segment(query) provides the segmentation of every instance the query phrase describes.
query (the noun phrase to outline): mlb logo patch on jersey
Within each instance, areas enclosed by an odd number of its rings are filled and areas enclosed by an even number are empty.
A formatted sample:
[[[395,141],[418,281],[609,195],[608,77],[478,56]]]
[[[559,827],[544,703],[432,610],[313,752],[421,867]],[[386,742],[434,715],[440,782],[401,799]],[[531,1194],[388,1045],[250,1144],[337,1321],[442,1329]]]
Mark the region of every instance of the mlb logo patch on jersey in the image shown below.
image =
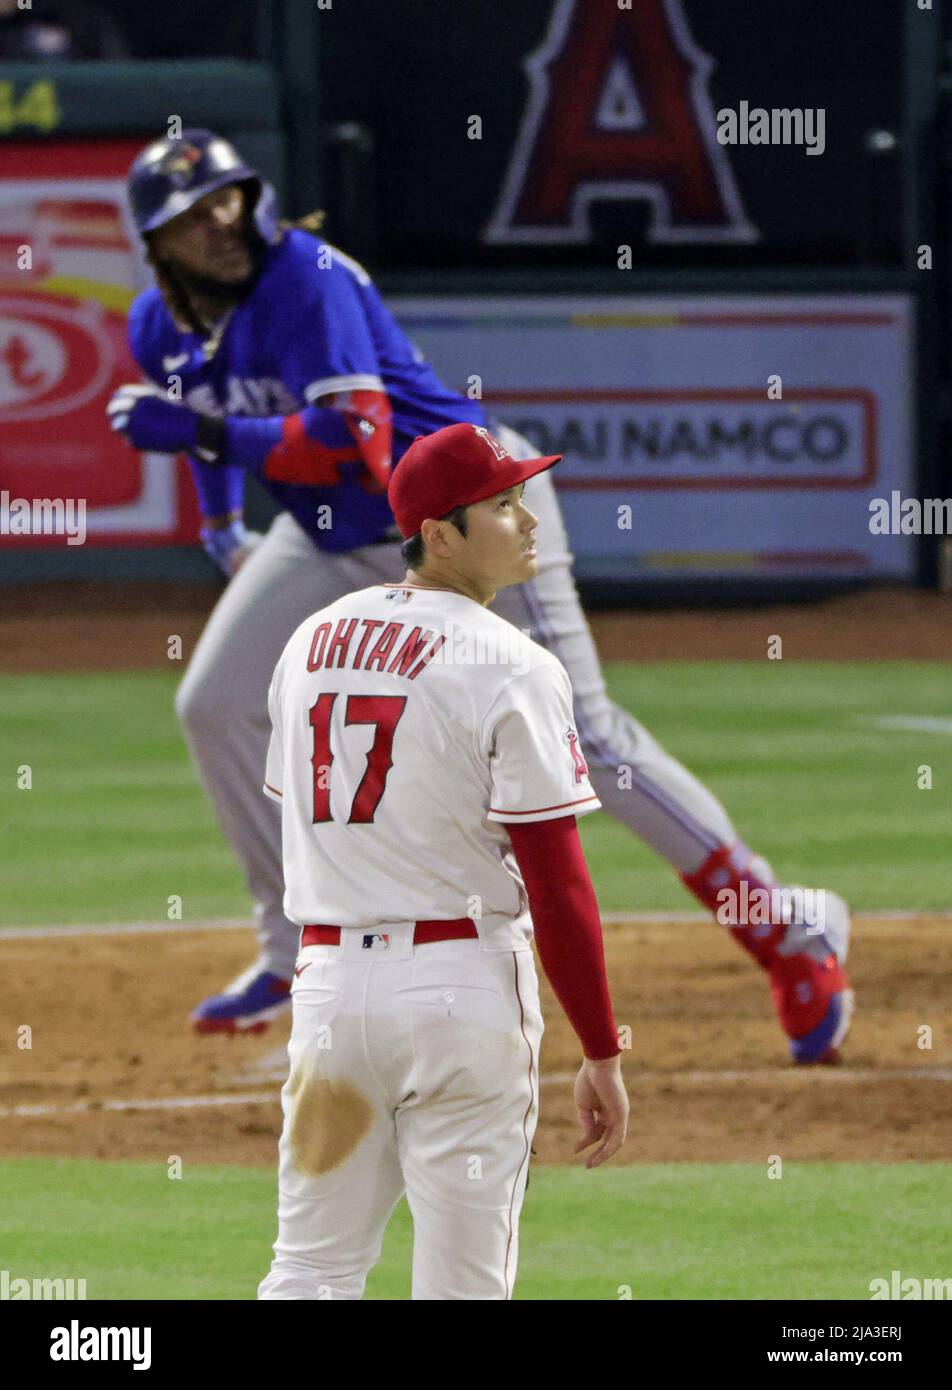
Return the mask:
[[[570,726],[563,735],[563,739],[568,745],[575,768],[575,783],[580,784],[589,771],[580,747],[577,731]]]
[[[394,603],[408,603],[413,597],[413,590],[406,588],[389,590],[385,597],[386,601],[390,601]]]
[[[362,945],[363,949],[376,950],[385,950],[389,948],[390,940],[389,934],[375,933],[363,934]]]

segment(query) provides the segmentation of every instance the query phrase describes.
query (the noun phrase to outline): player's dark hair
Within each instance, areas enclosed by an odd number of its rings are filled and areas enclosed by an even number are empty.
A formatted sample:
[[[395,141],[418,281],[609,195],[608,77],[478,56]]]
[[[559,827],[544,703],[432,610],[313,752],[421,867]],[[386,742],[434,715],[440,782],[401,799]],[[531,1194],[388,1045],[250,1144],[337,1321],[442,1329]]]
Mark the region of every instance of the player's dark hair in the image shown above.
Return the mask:
[[[404,561],[410,569],[418,570],[425,560],[425,546],[421,532],[417,533],[404,541],[401,548],[401,553]],[[465,539],[467,532],[466,506],[455,507],[447,516],[438,519],[449,521]]]

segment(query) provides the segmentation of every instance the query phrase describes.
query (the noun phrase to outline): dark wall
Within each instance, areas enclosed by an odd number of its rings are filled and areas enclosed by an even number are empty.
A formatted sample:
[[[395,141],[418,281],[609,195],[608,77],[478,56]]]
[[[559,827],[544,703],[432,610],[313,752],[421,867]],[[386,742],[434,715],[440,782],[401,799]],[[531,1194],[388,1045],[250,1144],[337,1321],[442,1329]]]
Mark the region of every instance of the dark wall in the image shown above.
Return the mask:
[[[97,0],[102,8],[110,13],[123,30],[134,58],[254,57],[256,18],[260,0],[163,0],[153,5],[144,0]]]
[[[294,51],[296,26],[313,25],[319,43],[313,114],[328,142],[320,161],[291,130],[289,205],[292,212],[305,211],[305,170],[320,166],[329,232],[381,271],[503,266],[612,268],[619,244],[631,244],[641,265],[662,267],[899,265],[902,254],[901,163],[912,151],[869,149],[870,131],[900,132],[903,96],[904,26],[915,13],[915,0],[633,0],[633,14],[619,11],[618,0],[330,0],[329,10],[312,0],[166,0],[159,7],[133,0],[99,0],[122,24],[135,57],[253,56],[259,41],[278,63]],[[701,85],[713,112],[747,101],[751,106],[824,109],[827,147],[819,157],[794,146],[738,146],[719,149],[754,239],[710,240],[704,232],[665,242],[652,229],[650,204],[641,198],[593,200],[584,239],[554,244],[530,236],[524,243],[490,241],[486,231],[497,207],[532,91],[523,63],[548,36],[554,14],[563,15],[576,40],[549,69],[552,86],[589,119],[604,83],[604,57],[616,51],[644,108],[648,130],[658,128],[659,101],[689,89],[690,67],[651,28],[650,13],[665,14],[672,33],[681,23],[714,70]],[[625,135],[606,137],[618,147],[615,181],[652,178],[640,154],[625,147]],[[556,137],[548,154],[538,154],[534,168],[565,163],[567,141]],[[600,50],[594,37],[610,20],[612,44]],[[482,139],[467,138],[469,117],[482,119]],[[704,143],[696,124],[676,138]],[[309,78],[296,72],[292,84],[299,97]],[[540,128],[556,129],[551,110]]]
[[[874,127],[897,131],[901,114],[904,0],[717,0],[681,0],[694,42],[716,62],[710,85],[712,106],[820,107],[826,111],[826,151],[809,158],[802,148],[766,146],[726,150],[746,214],[761,236],[752,246],[689,244],[663,246],[647,240],[648,210],[636,201],[599,203],[593,207],[591,240],[579,246],[488,246],[482,235],[501,188],[530,88],[521,61],[542,43],[556,0],[478,0],[467,4],[428,0],[350,0],[318,15],[323,119],[360,122],[372,135],[376,154],[359,176],[377,223],[378,265],[429,268],[459,264],[603,265],[621,241],[639,245],[639,260],[652,264],[853,263],[861,256],[887,264],[898,258],[898,155],[871,158],[864,150],[865,135]],[[570,61],[561,69],[574,102],[591,102],[590,75]],[[575,0],[585,11],[582,29],[588,33],[606,9],[618,13],[616,0]],[[658,74],[648,56],[634,54],[649,88]],[[467,139],[467,119],[474,113],[483,117],[482,140]]]

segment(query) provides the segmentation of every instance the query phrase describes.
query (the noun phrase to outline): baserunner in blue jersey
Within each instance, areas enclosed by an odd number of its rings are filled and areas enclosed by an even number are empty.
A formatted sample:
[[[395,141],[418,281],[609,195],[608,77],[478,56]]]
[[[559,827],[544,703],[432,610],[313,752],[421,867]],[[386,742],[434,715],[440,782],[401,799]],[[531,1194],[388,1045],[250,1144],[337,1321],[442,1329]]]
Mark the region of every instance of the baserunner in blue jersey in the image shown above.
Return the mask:
[[[283,914],[280,817],[261,791],[269,734],[267,692],[274,666],[292,632],[305,618],[351,591],[398,579],[420,559],[418,536],[401,543],[385,496],[388,477],[414,439],[456,422],[486,428],[513,459],[530,459],[538,451],[505,425],[487,420],[481,405],[447,388],[404,336],[363,268],[306,226],[278,223],[272,190],[227,141],[207,130],[189,130],[144,148],[130,169],[129,200],[157,282],[131,306],[130,344],[147,382],[119,388],[108,407],[111,425],[143,452],[187,453],[201,504],[203,545],[231,579],[194,652],[176,702],[196,766],[247,879],[255,907],[261,953],[249,970],[192,1014],[199,1032],[259,1031],[288,1004],[299,933]],[[843,969],[849,934],[849,912],[836,894],[779,887],[768,865],[741,843],[723,806],[632,717],[610,701],[571,573],[572,559],[548,472],[526,483],[525,503],[539,519],[538,575],[498,594],[491,608],[558,656],[568,672],[591,780],[603,807],[671,863],[683,881],[768,973],[775,1005],[796,1063],[832,1059],[849,1026],[852,997]],[[283,510],[263,539],[249,534],[242,520],[244,480],[253,472]],[[465,537],[464,510],[453,522]]]

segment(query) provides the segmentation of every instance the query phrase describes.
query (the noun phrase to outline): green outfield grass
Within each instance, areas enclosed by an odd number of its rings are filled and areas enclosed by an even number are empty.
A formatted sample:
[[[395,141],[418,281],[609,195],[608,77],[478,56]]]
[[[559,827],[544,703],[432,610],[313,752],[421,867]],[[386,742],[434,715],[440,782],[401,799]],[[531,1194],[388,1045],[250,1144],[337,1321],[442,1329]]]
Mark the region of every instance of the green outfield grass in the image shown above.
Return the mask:
[[[634,1299],[868,1299],[870,1281],[899,1269],[904,1277],[946,1278],[952,1225],[952,1164],[786,1164],[782,1180],[768,1178],[763,1166],[671,1164],[599,1170],[535,1168],[523,1212],[518,1299],[616,1300],[628,1286]],[[181,1180],[169,1180],[165,1163],[22,1159],[0,1164],[0,1263],[14,1277],[86,1278],[88,1299],[250,1299],[268,1264],[274,1233],[275,1174],[254,1168],[190,1165],[186,1159]],[[408,1298],[411,1236],[408,1212],[402,1204],[388,1228],[382,1259],[368,1283],[368,1298],[394,1300]]]
[[[949,717],[950,667],[936,663],[868,664],[766,662],[615,665],[607,670],[612,693],[724,800],[741,834],[767,856],[785,881],[838,888],[859,908],[948,908],[948,839],[952,822],[952,734],[877,730],[871,721],[880,716]],[[150,672],[0,678],[2,777],[0,784],[0,922],[5,925],[164,918],[170,894],[182,896],[184,918],[243,915],[249,907],[243,884],[191,770],[172,710],[175,674]],[[604,910],[657,910],[696,906],[663,862],[603,813],[582,819],[583,837]],[[917,789],[917,767],[932,766],[933,790]],[[32,770],[32,790],[17,789],[17,769],[26,763]]]

